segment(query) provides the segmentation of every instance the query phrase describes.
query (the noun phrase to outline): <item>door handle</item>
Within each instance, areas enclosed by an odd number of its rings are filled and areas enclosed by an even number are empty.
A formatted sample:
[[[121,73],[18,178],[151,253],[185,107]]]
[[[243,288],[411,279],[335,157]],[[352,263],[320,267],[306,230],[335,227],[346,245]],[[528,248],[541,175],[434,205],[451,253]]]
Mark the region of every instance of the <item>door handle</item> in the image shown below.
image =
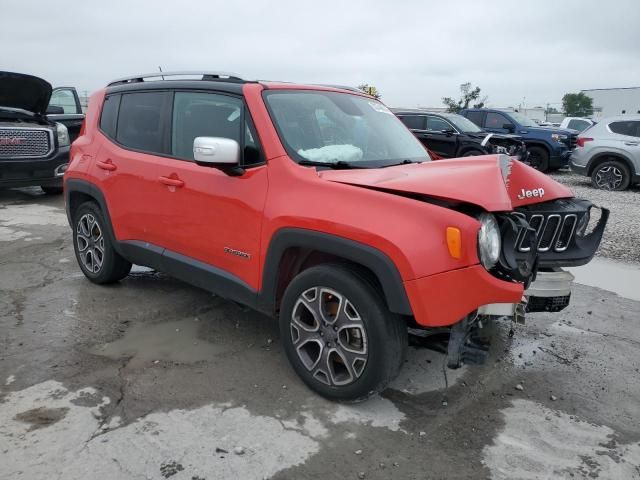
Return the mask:
[[[636,146],[640,145],[640,143],[638,142],[624,142],[625,145],[630,146]]]
[[[179,188],[183,186],[184,186],[184,181],[183,181],[178,178],[174,178],[162,176],[159,176],[159,181],[165,185]]]
[[[111,159],[108,159],[104,161],[97,161],[96,163],[98,167],[99,168],[108,171],[114,171],[118,168],[117,167],[116,165],[112,163]]]

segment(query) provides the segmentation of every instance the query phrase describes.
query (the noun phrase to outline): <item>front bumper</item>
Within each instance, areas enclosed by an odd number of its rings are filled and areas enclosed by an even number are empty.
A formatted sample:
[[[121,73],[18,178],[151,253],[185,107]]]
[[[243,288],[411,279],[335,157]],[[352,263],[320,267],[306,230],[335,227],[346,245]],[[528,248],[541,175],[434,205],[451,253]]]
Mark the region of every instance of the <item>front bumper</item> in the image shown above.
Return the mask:
[[[551,168],[564,168],[568,167],[570,158],[572,151],[570,150],[563,150],[561,151],[556,151],[552,152],[550,157],[549,162]]]
[[[4,159],[0,160],[0,187],[8,188],[30,186],[62,186],[64,170],[62,166],[68,164],[70,147],[67,146],[56,149],[53,154],[45,158],[14,159]]]
[[[541,271],[537,273],[536,280],[532,282],[525,292],[521,301],[517,303],[496,303],[484,305],[478,308],[478,315],[505,317],[513,317],[525,312],[538,312],[543,311],[556,312],[562,310],[568,306],[570,298],[572,285],[574,277],[571,273],[559,268],[548,271]],[[517,310],[520,306],[523,307],[521,311]]]

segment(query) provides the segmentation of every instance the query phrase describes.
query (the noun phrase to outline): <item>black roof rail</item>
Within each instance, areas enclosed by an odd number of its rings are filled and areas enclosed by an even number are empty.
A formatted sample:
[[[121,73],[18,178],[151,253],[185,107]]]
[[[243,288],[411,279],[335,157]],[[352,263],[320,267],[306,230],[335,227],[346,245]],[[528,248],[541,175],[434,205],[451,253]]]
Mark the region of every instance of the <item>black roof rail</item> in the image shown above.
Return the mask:
[[[202,77],[198,80],[211,81],[226,81],[236,83],[240,83],[248,81],[236,74],[231,72],[211,71],[172,71],[170,72],[155,72],[120,78],[112,81],[107,84],[107,86],[121,85],[131,83],[138,83],[148,81],[147,79],[165,80],[168,77]]]

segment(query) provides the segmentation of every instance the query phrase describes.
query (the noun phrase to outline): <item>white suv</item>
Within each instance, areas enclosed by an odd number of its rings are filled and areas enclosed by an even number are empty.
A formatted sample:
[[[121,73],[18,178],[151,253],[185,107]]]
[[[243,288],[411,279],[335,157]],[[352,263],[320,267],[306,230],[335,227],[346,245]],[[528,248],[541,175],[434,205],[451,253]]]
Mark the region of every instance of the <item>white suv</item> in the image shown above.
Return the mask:
[[[593,126],[582,132],[577,139],[576,147],[572,153],[570,161],[570,168],[577,173],[591,177],[593,185],[597,188],[608,190],[625,190],[631,183],[640,183],[640,115],[623,115],[603,119]]]

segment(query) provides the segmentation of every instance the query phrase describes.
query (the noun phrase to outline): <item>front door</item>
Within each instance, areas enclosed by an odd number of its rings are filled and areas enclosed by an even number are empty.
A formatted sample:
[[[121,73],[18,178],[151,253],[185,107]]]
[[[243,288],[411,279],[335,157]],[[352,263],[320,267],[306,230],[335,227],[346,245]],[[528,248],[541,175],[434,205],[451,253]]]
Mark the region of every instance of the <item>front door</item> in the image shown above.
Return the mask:
[[[156,181],[161,193],[162,224],[161,245],[168,250],[165,255],[176,254],[211,266],[237,277],[254,288],[258,286],[260,234],[264,204],[267,192],[267,169],[262,160],[253,124],[241,98],[224,94],[188,91],[174,92],[173,101],[169,158],[162,158],[156,173]],[[193,144],[195,137],[228,137],[239,142],[242,154],[241,163],[246,170],[242,175],[232,176],[220,169],[196,165],[193,155]]]
[[[450,158],[455,156],[457,148],[457,132],[450,123],[439,117],[428,115],[426,121],[426,130],[424,134],[429,148],[437,154],[445,158]]]

